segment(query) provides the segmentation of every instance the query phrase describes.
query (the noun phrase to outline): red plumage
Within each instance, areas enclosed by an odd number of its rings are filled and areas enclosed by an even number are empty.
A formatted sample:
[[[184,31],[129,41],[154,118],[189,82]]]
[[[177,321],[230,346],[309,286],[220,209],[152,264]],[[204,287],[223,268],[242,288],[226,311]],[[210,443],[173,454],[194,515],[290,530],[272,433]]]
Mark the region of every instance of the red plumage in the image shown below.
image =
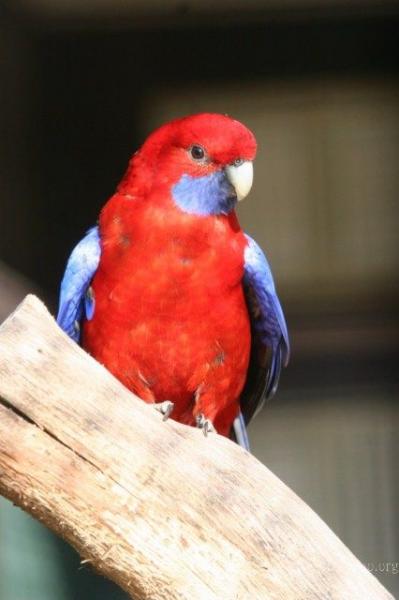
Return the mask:
[[[100,216],[101,260],[92,283],[95,300],[94,317],[83,325],[83,346],[130,389],[147,402],[170,400],[175,404],[172,418],[193,425],[197,415],[202,414],[213,423],[219,433],[228,435],[239,408],[239,397],[246,379],[251,341],[249,318],[242,285],[244,270],[244,252],[247,242],[233,210],[228,214],[200,215],[187,213],[177,206],[172,197],[172,186],[185,174],[200,178],[238,159],[253,160],[256,149],[254,137],[243,125],[225,116],[204,114],[175,121],[154,132],[132,159],[126,174],[114,195],[105,206]],[[191,160],[186,149],[195,144],[202,144],[212,159],[205,164],[198,164]]]

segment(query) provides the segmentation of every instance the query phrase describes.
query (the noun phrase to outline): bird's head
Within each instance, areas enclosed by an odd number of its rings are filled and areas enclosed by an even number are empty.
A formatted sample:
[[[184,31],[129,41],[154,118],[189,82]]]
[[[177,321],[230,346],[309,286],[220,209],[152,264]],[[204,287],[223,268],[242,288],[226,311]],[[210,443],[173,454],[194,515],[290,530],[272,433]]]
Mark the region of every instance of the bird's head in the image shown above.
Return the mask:
[[[184,212],[202,215],[227,214],[233,210],[237,200],[242,200],[249,192],[252,186],[253,172],[252,162],[256,153],[256,141],[252,133],[241,123],[225,115],[209,113],[203,113],[175,120],[159,128],[149,136],[141,148],[133,157],[128,170],[118,190],[134,195],[139,191],[146,194],[161,188],[170,190],[172,201]]]

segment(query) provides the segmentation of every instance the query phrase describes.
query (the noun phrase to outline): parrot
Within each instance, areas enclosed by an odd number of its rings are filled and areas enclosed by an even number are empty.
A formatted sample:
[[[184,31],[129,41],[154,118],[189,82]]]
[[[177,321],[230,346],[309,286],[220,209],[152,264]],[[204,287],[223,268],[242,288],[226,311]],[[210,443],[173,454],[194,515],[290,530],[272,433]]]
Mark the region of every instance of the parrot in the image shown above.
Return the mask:
[[[102,208],[97,224],[88,231],[70,254],[61,283],[57,324],[76,342],[142,400],[153,405],[163,416],[201,429],[206,436],[211,432],[229,437],[249,451],[247,424],[277,390],[282,367],[289,363],[290,347],[287,326],[267,258],[258,244],[241,229],[236,212],[237,203],[247,196],[253,184],[253,167],[257,146],[254,134],[242,123],[225,114],[202,113],[173,119],[152,132],[131,158],[125,173],[115,192]]]

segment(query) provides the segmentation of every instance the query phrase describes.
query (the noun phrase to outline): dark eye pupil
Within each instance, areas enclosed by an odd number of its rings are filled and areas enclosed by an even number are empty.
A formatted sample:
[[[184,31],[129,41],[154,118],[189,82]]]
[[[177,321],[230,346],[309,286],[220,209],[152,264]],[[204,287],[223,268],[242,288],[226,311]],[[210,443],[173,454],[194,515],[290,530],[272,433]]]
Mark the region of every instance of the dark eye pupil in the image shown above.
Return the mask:
[[[204,149],[200,146],[194,145],[191,149],[191,154],[194,159],[199,160],[204,158],[205,154]]]

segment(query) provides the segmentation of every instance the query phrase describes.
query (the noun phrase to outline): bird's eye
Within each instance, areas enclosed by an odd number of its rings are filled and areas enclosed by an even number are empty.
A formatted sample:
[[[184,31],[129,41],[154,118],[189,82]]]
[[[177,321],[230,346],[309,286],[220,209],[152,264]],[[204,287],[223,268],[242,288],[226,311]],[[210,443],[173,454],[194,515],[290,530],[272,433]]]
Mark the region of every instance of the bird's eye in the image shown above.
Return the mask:
[[[243,164],[244,160],[242,158],[238,158],[234,160],[233,165],[236,167],[238,167]]]
[[[205,157],[205,151],[201,146],[197,145],[193,145],[190,150],[191,155],[194,160],[199,161],[204,159]]]

